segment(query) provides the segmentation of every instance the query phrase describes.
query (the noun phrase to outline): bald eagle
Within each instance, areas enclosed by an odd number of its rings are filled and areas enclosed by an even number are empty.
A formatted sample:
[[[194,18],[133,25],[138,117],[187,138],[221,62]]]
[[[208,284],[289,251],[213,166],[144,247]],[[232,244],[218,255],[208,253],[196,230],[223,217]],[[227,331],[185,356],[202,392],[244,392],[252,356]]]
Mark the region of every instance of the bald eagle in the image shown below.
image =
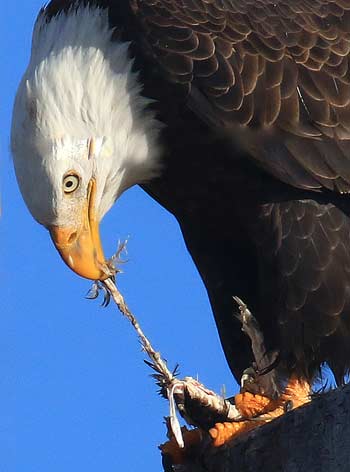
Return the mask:
[[[296,376],[311,382],[322,364],[328,363],[340,384],[350,367],[350,4],[349,0],[71,0],[53,0],[39,12],[34,29],[30,61],[19,87],[13,111],[12,146],[16,175],[24,199],[34,218],[49,230],[54,244],[65,262],[75,273],[90,279],[102,280],[112,275],[100,242],[99,223],[121,193],[137,183],[177,218],[187,246],[207,288],[226,358],[236,379],[253,360],[250,345],[233,313],[233,294],[242,298],[255,314],[265,338],[267,352],[278,352],[277,372],[282,376]]]

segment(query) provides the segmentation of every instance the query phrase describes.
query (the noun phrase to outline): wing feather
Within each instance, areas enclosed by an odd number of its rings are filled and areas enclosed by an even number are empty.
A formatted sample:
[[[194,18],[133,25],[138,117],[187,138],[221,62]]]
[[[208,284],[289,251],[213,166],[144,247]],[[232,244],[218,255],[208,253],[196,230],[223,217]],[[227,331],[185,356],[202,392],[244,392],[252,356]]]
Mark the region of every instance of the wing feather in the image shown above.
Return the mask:
[[[303,188],[306,181],[316,189],[324,187],[338,191],[350,192],[350,175],[346,169],[350,164],[347,144],[350,140],[350,71],[348,58],[350,51],[350,2],[346,0],[264,0],[133,0],[133,10],[151,46],[154,57],[159,61],[168,80],[187,85],[191,97],[190,106],[201,118],[214,127],[223,127],[232,138],[267,170],[288,183]],[[279,167],[271,151],[272,141],[274,145],[274,153],[279,155]],[[303,153],[302,146],[306,146],[311,155]],[[292,168],[299,170],[293,174]]]

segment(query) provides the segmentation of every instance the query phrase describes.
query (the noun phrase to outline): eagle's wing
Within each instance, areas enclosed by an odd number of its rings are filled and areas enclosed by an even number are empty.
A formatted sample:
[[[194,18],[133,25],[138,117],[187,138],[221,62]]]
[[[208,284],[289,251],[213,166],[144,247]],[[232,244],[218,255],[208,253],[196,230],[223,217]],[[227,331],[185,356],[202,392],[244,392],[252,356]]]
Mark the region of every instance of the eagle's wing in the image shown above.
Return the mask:
[[[217,127],[225,127],[244,150],[248,151],[267,170],[282,180],[300,188],[318,189],[322,187],[340,192],[350,192],[350,72],[349,67],[350,37],[350,0],[133,0],[131,6],[147,39],[147,48],[170,81],[180,84],[189,91],[189,106],[204,120]]]
[[[305,372],[311,372],[326,359],[340,383],[349,365],[350,353],[349,339],[350,319],[348,315],[350,311],[350,252],[348,243],[350,235],[350,220],[345,214],[332,205],[321,205],[311,200],[307,201],[293,201],[264,205],[255,223],[257,232],[252,236],[256,238],[262,271],[261,284],[263,319],[268,321],[272,313],[270,309],[278,292],[281,296],[271,320],[278,318],[280,331],[282,338],[280,346],[283,353],[293,353],[293,361]],[[277,260],[277,278],[271,270],[271,263]],[[271,231],[272,226],[277,229]]]

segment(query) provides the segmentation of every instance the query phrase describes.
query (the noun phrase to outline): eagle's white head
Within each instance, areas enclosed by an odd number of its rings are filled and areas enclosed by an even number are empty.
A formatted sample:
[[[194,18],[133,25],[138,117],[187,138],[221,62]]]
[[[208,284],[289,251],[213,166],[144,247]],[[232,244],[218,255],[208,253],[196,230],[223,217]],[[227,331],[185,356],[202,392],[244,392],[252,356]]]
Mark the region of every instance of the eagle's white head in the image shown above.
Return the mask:
[[[136,73],[132,72],[132,61],[128,52],[128,44],[111,41],[112,31],[109,27],[107,11],[96,8],[81,7],[58,15],[48,21],[44,11],[39,15],[34,29],[30,62],[19,87],[14,106],[11,142],[16,174],[23,197],[34,218],[49,229],[53,240],[64,261],[77,273],[90,279],[102,279],[108,277],[108,273],[99,236],[98,226],[100,221],[119,195],[130,186],[151,179],[159,170],[159,147],[157,142],[160,126],[152,112],[146,109],[150,101],[141,96],[141,87]]]

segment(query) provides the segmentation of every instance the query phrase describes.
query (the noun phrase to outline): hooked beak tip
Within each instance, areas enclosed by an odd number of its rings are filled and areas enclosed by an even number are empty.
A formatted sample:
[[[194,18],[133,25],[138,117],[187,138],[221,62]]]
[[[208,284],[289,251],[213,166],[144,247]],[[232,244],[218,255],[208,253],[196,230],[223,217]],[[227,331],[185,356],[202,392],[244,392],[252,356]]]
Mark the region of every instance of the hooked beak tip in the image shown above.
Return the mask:
[[[104,280],[110,276],[107,270],[108,265],[105,260],[100,240],[94,241],[91,232],[83,229],[80,232],[75,229],[57,227],[52,225],[49,229],[51,237],[55,246],[64,262],[77,274],[85,278],[93,280]]]

